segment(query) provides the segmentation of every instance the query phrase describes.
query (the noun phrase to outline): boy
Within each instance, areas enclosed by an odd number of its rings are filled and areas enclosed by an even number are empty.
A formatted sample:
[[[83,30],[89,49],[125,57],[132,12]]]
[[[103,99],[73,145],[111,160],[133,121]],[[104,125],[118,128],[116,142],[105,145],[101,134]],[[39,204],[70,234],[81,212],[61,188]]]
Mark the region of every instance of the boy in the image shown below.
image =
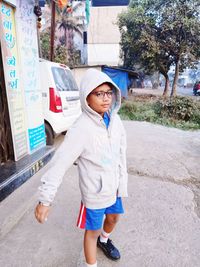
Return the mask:
[[[85,230],[84,241],[84,250],[86,262],[86,266],[97,267],[96,252],[96,246],[100,247],[108,258],[117,261],[120,257],[120,253],[109,238],[110,233],[112,232],[118,220],[120,213],[123,213],[123,209],[121,197],[127,197],[127,188],[126,151],[126,143],[125,132],[121,121],[117,113],[120,106],[120,90],[107,75],[100,71],[93,69],[89,69],[81,82],[80,91],[80,99],[83,113],[68,132],[64,141],[56,153],[52,160],[52,166],[41,179],[42,185],[40,188],[40,200],[35,210],[35,215],[37,220],[42,223],[46,220],[49,212],[50,206],[55,196],[57,190],[67,169],[76,161],[78,165],[79,179],[79,185],[81,193],[81,206],[77,226]],[[103,228],[101,232],[102,224]],[[105,220],[103,221],[105,215]]]

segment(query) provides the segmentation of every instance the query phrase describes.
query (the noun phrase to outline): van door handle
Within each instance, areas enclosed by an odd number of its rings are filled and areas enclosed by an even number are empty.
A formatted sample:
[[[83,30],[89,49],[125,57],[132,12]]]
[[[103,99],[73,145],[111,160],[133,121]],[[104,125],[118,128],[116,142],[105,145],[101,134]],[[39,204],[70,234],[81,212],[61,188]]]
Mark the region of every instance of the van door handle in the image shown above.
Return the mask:
[[[72,101],[79,100],[81,98],[78,96],[76,97],[66,97],[67,102],[68,101]]]

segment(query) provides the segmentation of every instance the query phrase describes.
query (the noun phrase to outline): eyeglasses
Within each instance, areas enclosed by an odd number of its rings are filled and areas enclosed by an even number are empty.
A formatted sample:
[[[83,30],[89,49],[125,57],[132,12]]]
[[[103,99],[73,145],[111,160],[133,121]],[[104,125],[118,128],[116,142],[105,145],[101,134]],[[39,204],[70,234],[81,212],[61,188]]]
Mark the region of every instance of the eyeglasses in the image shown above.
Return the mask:
[[[109,98],[111,98],[113,94],[113,91],[111,90],[106,92],[102,91],[96,92],[91,92],[92,95],[93,93],[96,97],[100,99],[104,99],[105,95]]]

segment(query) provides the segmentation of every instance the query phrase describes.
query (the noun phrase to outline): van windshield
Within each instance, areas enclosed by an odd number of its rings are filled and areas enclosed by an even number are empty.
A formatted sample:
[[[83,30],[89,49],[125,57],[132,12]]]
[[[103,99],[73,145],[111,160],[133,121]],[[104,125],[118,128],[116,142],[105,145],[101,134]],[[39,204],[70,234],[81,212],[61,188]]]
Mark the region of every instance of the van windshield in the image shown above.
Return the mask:
[[[66,69],[57,67],[51,67],[56,86],[56,89],[59,91],[78,91],[78,87],[75,80],[72,75],[70,71]]]

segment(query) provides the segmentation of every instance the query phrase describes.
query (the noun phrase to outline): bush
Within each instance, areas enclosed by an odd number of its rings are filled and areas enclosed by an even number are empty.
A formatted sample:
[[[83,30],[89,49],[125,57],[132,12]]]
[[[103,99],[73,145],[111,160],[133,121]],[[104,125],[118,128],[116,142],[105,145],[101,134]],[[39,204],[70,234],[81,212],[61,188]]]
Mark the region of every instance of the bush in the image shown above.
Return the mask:
[[[119,114],[124,116],[130,119],[132,119],[133,115],[137,112],[137,107],[135,103],[129,102],[124,102],[121,107],[120,112],[119,110]]]
[[[197,124],[200,125],[200,108],[197,108],[193,113],[192,117],[192,121]]]
[[[123,102],[122,106],[119,112],[120,116],[124,119],[143,121],[146,121],[164,125],[167,126],[175,127],[183,129],[200,129],[200,102],[193,100],[192,98],[184,97],[165,98],[159,97],[152,98],[152,96],[146,96],[142,95],[141,98],[138,96],[131,101],[127,101]]]
[[[153,122],[157,119],[157,115],[152,108],[152,104],[146,103],[144,104],[139,102],[133,103],[135,102],[125,102],[122,106],[119,112],[119,113],[123,119],[137,120],[142,121],[146,121]]]
[[[162,117],[168,117],[173,118],[177,120],[181,120],[188,121],[192,118],[193,114],[198,110],[197,104],[190,98],[184,97],[173,97],[175,98],[170,98],[166,100],[158,100],[154,105],[154,107],[155,113]]]

